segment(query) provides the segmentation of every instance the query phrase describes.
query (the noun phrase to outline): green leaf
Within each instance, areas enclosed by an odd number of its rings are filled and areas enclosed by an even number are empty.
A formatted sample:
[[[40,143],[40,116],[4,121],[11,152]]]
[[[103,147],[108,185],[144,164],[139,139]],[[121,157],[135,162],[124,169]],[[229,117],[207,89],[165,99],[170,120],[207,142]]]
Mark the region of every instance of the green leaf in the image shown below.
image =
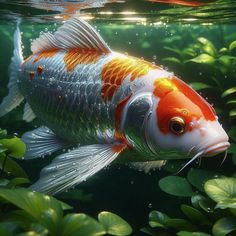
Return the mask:
[[[232,104],[232,105],[236,104],[236,100],[230,100],[225,103],[229,105]]]
[[[193,169],[192,167],[188,173],[187,178],[190,183],[199,190],[202,191],[204,191],[204,184],[207,180],[212,179],[215,175],[216,177],[216,173],[214,172],[198,169]]]
[[[84,214],[68,214],[64,217],[62,225],[62,231],[61,235],[64,236],[72,236],[76,235],[85,236],[91,236],[104,235],[105,233],[104,229],[101,224],[100,224],[94,219]]]
[[[228,53],[228,49],[224,47],[220,49],[219,52],[219,53],[223,54],[227,54]]]
[[[130,235],[132,233],[132,229],[130,225],[124,220],[120,217],[119,216],[109,212],[104,211],[104,212],[99,213],[98,218],[99,221],[103,226],[106,231],[106,233],[113,235],[120,236]]]
[[[12,179],[11,179],[7,185],[8,188],[13,188],[20,185],[29,184],[30,182],[28,178],[18,178],[20,177]]]
[[[178,56],[182,54],[181,52],[182,51],[176,48],[173,48],[166,46],[163,48],[169,51],[174,52],[177,56],[178,54]]]
[[[197,55],[195,50],[192,48],[184,48],[182,51],[182,55],[183,53],[184,58],[191,58],[196,56]]]
[[[182,212],[195,224],[203,225],[207,225],[211,224],[211,223],[204,214],[203,214],[198,210],[190,206],[182,204],[181,207]]]
[[[41,223],[39,224],[41,224],[48,230],[50,235],[59,235],[62,229],[61,220],[62,222],[62,215],[59,207],[58,206],[54,208],[49,208],[41,212],[40,217],[41,218],[37,220]]]
[[[230,52],[234,50],[236,47],[236,40],[232,42],[231,43],[229,46],[229,50]]]
[[[208,180],[205,184],[204,188],[209,197],[214,200],[217,204],[216,208],[222,208],[220,209],[231,208],[236,208],[236,180],[235,178],[231,178],[223,177],[223,178]]]
[[[208,88],[212,88],[212,86],[204,83],[198,82],[192,82],[194,83],[190,83],[191,87],[195,90],[200,90]]]
[[[173,228],[177,230],[194,231],[196,230],[196,227],[192,224],[186,220],[182,219],[167,219],[166,221],[165,219],[164,225],[167,227]]]
[[[27,175],[21,166],[17,164],[17,162],[13,160],[9,157],[8,156],[5,162],[4,168],[4,172],[9,173],[12,175],[16,176],[18,177],[27,178]],[[1,170],[3,168],[3,164],[4,160],[5,157],[0,157],[0,166]]]
[[[211,41],[203,37],[200,37],[196,40],[202,44],[202,50],[206,53],[214,57],[216,56],[217,52],[216,48],[215,47]]]
[[[236,60],[236,57],[235,57],[228,55],[224,55],[222,56],[217,59],[219,63],[225,67],[227,72],[227,69],[230,69],[232,65],[232,61],[235,60]]]
[[[31,229],[32,231],[37,233],[41,236],[47,236],[48,234],[48,230],[40,224],[36,223],[32,223],[30,227],[30,231]]]
[[[53,209],[59,217],[63,215],[62,214],[63,205],[66,205],[68,210],[70,207],[64,203],[62,204],[61,202],[50,196],[45,195],[37,192],[33,192],[27,189],[21,188],[17,188],[19,189],[0,189],[0,197],[4,198],[6,201],[10,202],[21,209],[25,211],[33,217],[38,220],[41,220],[41,216],[43,212],[47,211],[49,209]]]
[[[159,186],[163,191],[167,193],[175,196],[186,197],[192,196],[194,193],[191,187],[191,186],[186,179],[178,176],[168,176],[164,178],[162,178],[159,182]]]
[[[4,147],[8,149],[10,157],[11,156],[17,158],[22,158],[25,152],[26,148],[25,144],[19,138],[15,137],[14,138],[6,139],[0,139],[0,142]]]
[[[161,212],[157,211],[152,211],[151,213],[150,211],[149,218],[149,224],[152,228],[159,227],[165,228],[164,224],[162,223],[166,220],[171,218],[167,215]]]
[[[173,235],[166,232],[163,234],[157,234],[157,232],[153,229],[145,227],[143,228],[141,228],[140,231],[148,235],[155,236],[171,236]]]
[[[222,218],[217,221],[214,225],[212,229],[213,236],[224,236],[235,230],[236,230],[236,219],[234,218],[224,217],[226,218]]]
[[[233,88],[230,88],[223,92],[221,96],[223,98],[232,94],[236,92],[236,87],[231,87]]]
[[[196,57],[185,62],[192,62],[200,64],[204,64],[211,65],[215,63],[215,61],[214,57],[210,56],[211,55],[205,54],[203,53]]]
[[[230,109],[229,116],[232,117],[236,116],[236,109],[232,109],[231,111]]]
[[[10,227],[11,227],[11,225],[4,223],[0,223],[0,235],[3,236],[13,236],[13,233]]]
[[[229,137],[233,140],[236,141],[236,126],[232,126],[230,130],[228,132]],[[235,154],[236,152],[236,147],[235,149]]]
[[[177,236],[211,236],[211,235],[206,233],[200,232],[193,232],[181,231],[177,233]]]
[[[177,65],[181,64],[181,62],[178,58],[172,57],[165,57],[167,58],[163,58],[162,61],[164,62],[168,62],[176,64],[179,64]]]
[[[3,129],[0,129],[0,139],[2,139],[6,137],[7,135],[7,131]]]
[[[193,206],[193,207],[198,208],[200,208],[199,202],[205,199],[206,197],[199,194],[195,195],[194,194],[191,198],[191,202]]]

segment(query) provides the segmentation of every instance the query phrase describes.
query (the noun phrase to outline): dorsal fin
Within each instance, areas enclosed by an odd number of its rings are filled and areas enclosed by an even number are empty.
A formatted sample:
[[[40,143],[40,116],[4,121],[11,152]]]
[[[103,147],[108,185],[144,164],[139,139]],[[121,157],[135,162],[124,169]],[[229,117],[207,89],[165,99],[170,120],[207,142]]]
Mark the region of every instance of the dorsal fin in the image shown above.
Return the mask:
[[[78,48],[88,50],[93,50],[106,53],[111,52],[110,48],[108,46],[102,38],[96,31],[93,27],[83,20],[77,17],[73,17],[62,25],[54,34],[50,33],[46,33],[42,34],[39,38],[34,40],[31,45],[31,49],[33,53],[41,52],[47,50],[58,48],[63,49],[67,49]]]

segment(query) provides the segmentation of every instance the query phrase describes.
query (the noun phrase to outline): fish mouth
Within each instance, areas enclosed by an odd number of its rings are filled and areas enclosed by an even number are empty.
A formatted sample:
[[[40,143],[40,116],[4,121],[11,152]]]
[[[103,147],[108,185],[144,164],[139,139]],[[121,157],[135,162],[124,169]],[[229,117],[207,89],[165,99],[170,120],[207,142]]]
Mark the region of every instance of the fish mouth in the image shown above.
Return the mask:
[[[230,144],[230,143],[226,141],[227,142],[222,142],[212,145],[206,149],[205,150],[203,154],[205,156],[213,156],[225,151],[229,148]]]

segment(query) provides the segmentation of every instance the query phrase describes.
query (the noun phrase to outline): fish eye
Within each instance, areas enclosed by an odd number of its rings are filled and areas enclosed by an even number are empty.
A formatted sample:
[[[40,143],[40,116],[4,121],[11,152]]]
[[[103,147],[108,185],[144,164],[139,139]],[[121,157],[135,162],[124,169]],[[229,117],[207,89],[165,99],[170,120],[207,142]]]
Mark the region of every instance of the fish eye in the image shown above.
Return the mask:
[[[170,119],[169,124],[169,128],[172,133],[176,135],[180,135],[184,133],[185,131],[185,127],[186,125],[184,120],[180,117],[174,117]]]

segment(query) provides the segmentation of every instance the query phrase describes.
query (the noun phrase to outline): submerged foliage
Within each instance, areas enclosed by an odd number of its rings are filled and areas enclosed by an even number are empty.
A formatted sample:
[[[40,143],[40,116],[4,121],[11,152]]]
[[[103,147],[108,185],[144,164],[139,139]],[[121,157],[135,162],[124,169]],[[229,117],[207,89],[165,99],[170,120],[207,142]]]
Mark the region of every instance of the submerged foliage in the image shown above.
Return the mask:
[[[40,236],[47,235],[63,236],[76,235],[86,236],[107,235],[125,236],[132,234],[132,229],[127,222],[117,215],[110,212],[105,211],[98,213],[98,220],[82,213],[72,213],[72,207],[65,203],[60,201],[53,197],[40,193],[34,192],[29,189],[19,187],[30,182],[25,172],[12,158],[22,158],[25,151],[25,144],[18,138],[14,136],[9,136],[5,130],[0,130],[0,155],[1,161],[0,200],[0,222],[0,235],[8,236],[15,235],[23,236],[24,235]]]
[[[184,218],[172,218],[168,215],[162,212],[154,210],[149,215],[149,224],[150,228],[143,228],[142,231],[150,235],[161,235],[164,231],[166,236],[171,235],[186,236],[191,235],[204,236],[208,235],[219,236],[227,235],[232,232],[236,233],[236,178],[231,177],[217,176],[212,172],[198,169],[191,169],[188,173],[187,178],[172,176],[165,177],[159,181],[160,188],[165,192],[172,195],[180,197],[190,197],[190,201],[191,205],[181,203],[180,208]],[[178,182],[181,188],[175,188]]]

